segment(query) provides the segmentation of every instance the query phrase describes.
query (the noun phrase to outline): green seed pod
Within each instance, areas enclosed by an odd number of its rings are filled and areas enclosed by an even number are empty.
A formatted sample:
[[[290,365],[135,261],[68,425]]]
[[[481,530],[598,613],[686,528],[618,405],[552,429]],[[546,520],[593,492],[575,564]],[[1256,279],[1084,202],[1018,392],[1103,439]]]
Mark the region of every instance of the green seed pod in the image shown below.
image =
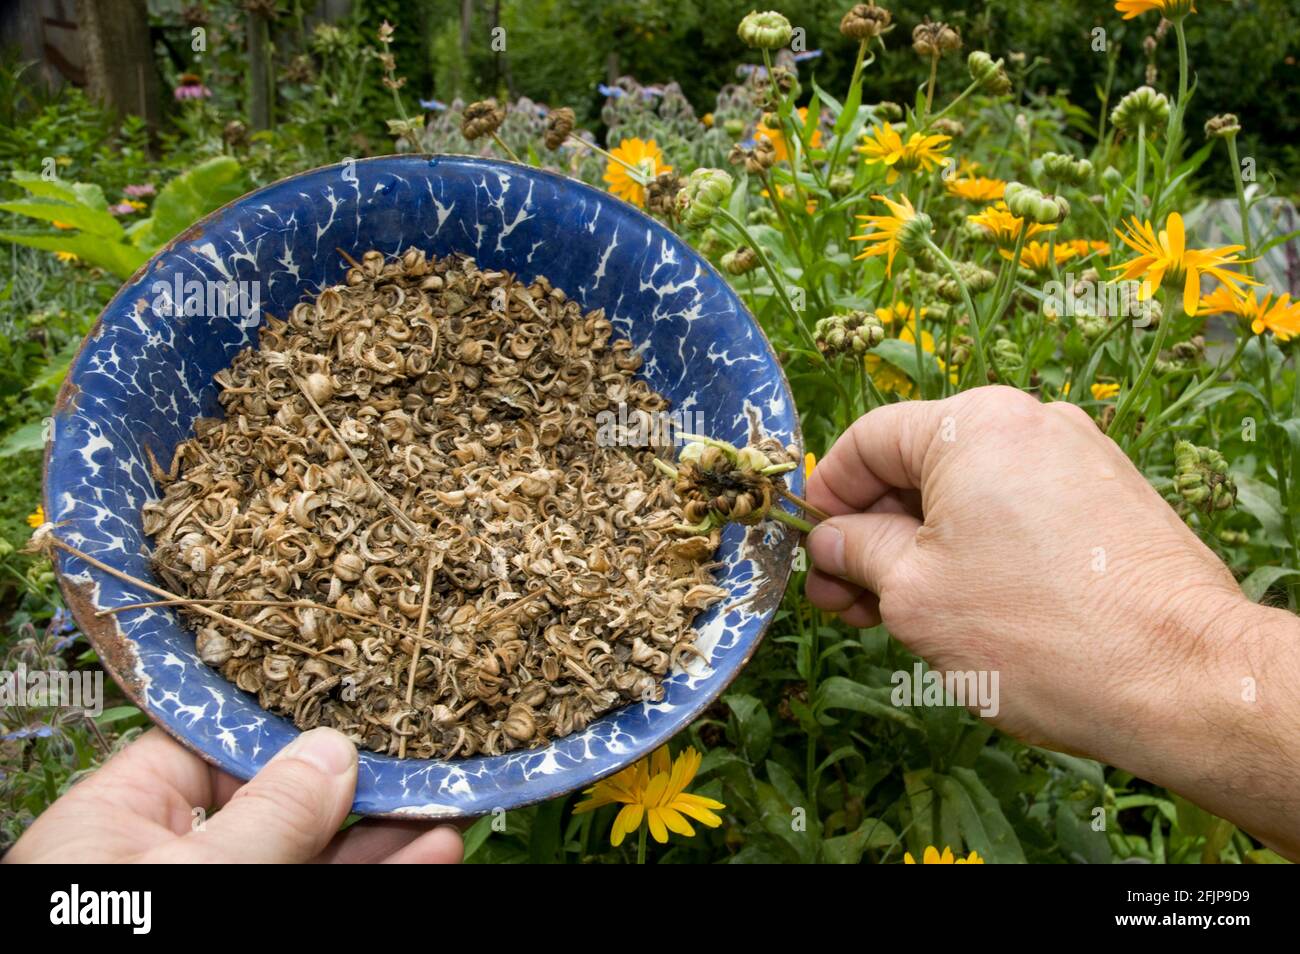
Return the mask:
[[[752,12],[741,20],[736,33],[746,45],[752,48],[775,50],[784,47],[790,43],[793,33],[793,29],[788,19],[783,15],[774,11]]]
[[[1049,178],[1058,183],[1079,187],[1086,185],[1093,178],[1093,165],[1087,159],[1079,159],[1060,153],[1050,152],[1043,155],[1042,160],[1044,171]]]
[[[968,68],[973,81],[979,83],[982,90],[987,93],[1000,96],[1010,92],[1012,84],[1004,70],[1002,59],[995,61],[985,51],[973,51],[968,58]]]
[[[1142,86],[1123,97],[1111,113],[1111,123],[1117,128],[1127,132],[1136,130],[1140,124],[1148,131],[1164,126],[1168,121],[1170,113],[1170,106],[1167,97],[1148,86]]]
[[[708,224],[720,205],[730,197],[734,183],[731,175],[719,169],[701,167],[693,170],[687,178],[685,185],[676,197],[677,210],[683,225],[689,228],[699,228]]]
[[[1057,224],[1064,220],[1070,211],[1069,203],[1061,196],[1046,194],[1032,187],[1013,181],[1006,186],[1004,197],[1007,206],[1013,215],[1040,224]]]
[[[1013,377],[1024,368],[1024,358],[1017,343],[1009,338],[1001,338],[994,342],[991,354],[991,361],[1000,378],[1007,379]]]
[[[715,230],[710,228],[703,231],[697,241],[697,247],[707,257],[712,259],[724,253],[729,248],[726,240]]]
[[[832,176],[828,184],[828,188],[832,195],[838,198],[849,194],[852,190],[855,178],[853,172],[843,171],[839,171]]]

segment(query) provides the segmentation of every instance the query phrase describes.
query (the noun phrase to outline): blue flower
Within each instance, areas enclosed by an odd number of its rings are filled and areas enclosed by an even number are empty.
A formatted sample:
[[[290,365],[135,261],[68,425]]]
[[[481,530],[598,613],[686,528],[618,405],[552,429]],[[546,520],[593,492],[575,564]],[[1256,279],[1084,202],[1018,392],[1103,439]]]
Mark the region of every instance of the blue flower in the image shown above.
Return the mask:
[[[736,69],[738,75],[745,76],[756,75],[761,78],[766,76],[767,71],[765,65],[745,63],[747,64],[740,64]]]
[[[816,49],[795,53],[793,56],[794,62],[799,63],[818,58],[822,55],[822,50]]]
[[[447,104],[435,99],[426,100],[420,99],[419,104],[422,110],[439,112],[444,111],[448,108]]]
[[[662,96],[664,92],[662,87],[652,86],[647,86],[642,89],[642,96],[646,99],[651,99]]]
[[[29,725],[17,729],[7,734],[0,736],[0,740],[7,741],[15,741],[30,738],[46,738],[52,736],[55,731],[51,725]]]
[[[617,99],[625,95],[625,90],[617,86],[608,86],[604,84],[598,84],[597,90],[604,96]]]

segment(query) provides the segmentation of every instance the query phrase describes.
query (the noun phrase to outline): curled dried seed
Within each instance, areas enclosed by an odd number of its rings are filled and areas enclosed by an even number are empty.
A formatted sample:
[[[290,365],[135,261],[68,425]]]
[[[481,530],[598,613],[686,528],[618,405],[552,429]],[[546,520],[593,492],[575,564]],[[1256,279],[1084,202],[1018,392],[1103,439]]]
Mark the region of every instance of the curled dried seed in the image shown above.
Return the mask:
[[[224,419],[200,421],[168,471],[153,467],[163,498],[143,507],[157,573],[180,593],[200,658],[303,728],[329,724],[374,751],[429,759],[498,754],[577,732],[617,705],[662,695],[659,682],[680,659],[691,660],[694,616],[720,598],[708,565],[718,534],[678,540],[668,531],[689,516],[645,449],[598,443],[597,413],[624,404],[629,422],[653,420],[669,403],[634,376],[642,358],[599,311],[587,313],[542,277],[526,287],[507,272],[483,270],[465,256],[436,259],[410,248],[394,259],[372,250],[349,262],[343,281],[260,327],[260,350],[246,350],[216,377]],[[751,488],[718,488],[697,502],[741,515],[771,504]]]

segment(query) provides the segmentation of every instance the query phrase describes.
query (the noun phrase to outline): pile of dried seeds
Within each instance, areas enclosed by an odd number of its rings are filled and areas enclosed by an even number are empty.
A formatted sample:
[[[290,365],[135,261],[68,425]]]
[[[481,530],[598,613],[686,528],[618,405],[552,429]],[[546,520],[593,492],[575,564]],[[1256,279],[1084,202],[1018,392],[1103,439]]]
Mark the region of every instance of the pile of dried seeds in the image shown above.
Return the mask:
[[[154,570],[179,595],[221,610],[221,619],[183,607],[202,660],[302,728],[332,725],[366,748],[395,755],[451,758],[535,746],[574,732],[617,705],[661,698],[661,677],[695,653],[691,620],[725,593],[710,577],[717,536],[681,538],[670,529],[684,518],[670,481],[652,467],[653,451],[598,441],[597,414],[625,402],[628,420],[661,414],[668,402],[634,375],[641,360],[600,311],[586,312],[543,278],[525,286],[507,272],[481,270],[466,256],[432,260],[412,249],[396,260],[369,251],[346,272],[346,282],[296,306],[287,321],[268,319],[260,330],[260,350],[246,349],[217,378],[225,419],[200,421],[160,480],[165,495],[143,507],[144,529],[155,539]]]

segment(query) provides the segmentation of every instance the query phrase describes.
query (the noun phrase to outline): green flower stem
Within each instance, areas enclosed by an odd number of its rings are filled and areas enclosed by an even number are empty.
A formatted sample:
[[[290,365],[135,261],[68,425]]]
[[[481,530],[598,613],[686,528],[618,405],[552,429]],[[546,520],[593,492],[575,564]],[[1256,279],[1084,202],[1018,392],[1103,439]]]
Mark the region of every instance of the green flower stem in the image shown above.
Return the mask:
[[[927,236],[925,242],[927,249],[936,258],[957,284],[967,311],[974,341],[972,359],[977,382],[983,383],[987,377],[987,368],[980,319],[966,283],[958,270],[942,249]]]
[[[523,164],[519,158],[501,138],[498,133],[494,132],[491,134],[494,142],[511,160],[517,163]]]
[[[814,525],[789,513],[778,506],[773,505],[767,512],[767,516],[780,522],[802,533],[811,533]]]
[[[860,86],[869,40],[865,38],[860,41],[850,82],[845,100],[846,104],[852,98],[854,89]],[[831,153],[829,164],[828,178],[834,175],[838,168],[842,145],[843,136],[837,136],[834,148]],[[845,128],[845,135],[849,132],[849,128]]]
[[[1179,78],[1178,97],[1170,117],[1164,156],[1164,167],[1167,173],[1175,151],[1181,144],[1183,129],[1183,121],[1186,109],[1188,96],[1188,76],[1189,70],[1187,44],[1183,18],[1179,17],[1174,23],[1178,43],[1179,63]]]
[[[1163,303],[1166,307],[1156,331],[1154,342],[1148,352],[1137,377],[1130,388],[1125,391],[1118,406],[1109,432],[1115,435],[1122,435],[1122,425],[1150,375],[1167,336],[1169,328],[1176,318],[1167,310],[1169,296],[1166,291],[1163,295]]]
[[[1101,348],[1110,337],[1122,326],[1128,324],[1131,320],[1128,316],[1122,315],[1113,320],[1092,345],[1094,352]],[[1078,379],[1078,375],[1081,368],[1075,366],[1070,377],[1067,398],[1070,402],[1077,404],[1082,393],[1079,389],[1081,384]],[[1090,387],[1093,381],[1081,382]]]
[[[970,84],[965,90],[939,112],[928,118],[926,125],[927,128],[931,127],[935,121],[941,118],[947,113],[963,101],[980,86],[979,80]]]
[[[594,143],[582,139],[570,134],[566,141],[582,147],[590,149],[603,156],[608,160],[621,166],[643,186],[648,184],[642,170],[607,151]]]
[[[1001,292],[1000,297],[995,299],[996,305],[989,318],[988,327],[992,328],[1000,319],[1013,298],[1017,279],[1020,262],[1029,231],[1029,223],[1025,220],[1019,232],[1007,273],[1007,280],[1005,288]]]
[[[1245,258],[1254,259],[1254,252],[1249,219],[1249,208],[1245,195],[1235,134],[1231,134],[1226,139],[1229,156],[1233,169],[1233,180],[1237,198],[1241,220],[1242,236],[1242,243],[1245,247]],[[1254,278],[1255,271],[1253,262],[1249,262],[1243,266],[1247,274]]]
[[[777,85],[774,75],[770,51],[764,47],[762,51],[769,82],[779,100],[777,114],[781,132],[786,141],[786,149],[791,166],[794,192],[800,208],[806,208],[806,199],[799,181],[798,149],[795,144],[802,146],[802,139],[788,113],[794,109],[793,103],[787,100],[786,95]],[[769,185],[769,191],[775,199],[775,194]],[[796,235],[792,232],[791,237],[793,242]]]
[[[917,292],[917,285],[915,265],[909,263],[909,292],[915,329],[913,334],[917,376],[916,384],[919,396],[923,401],[926,397],[926,380],[927,376],[924,364],[924,352],[922,344],[923,340],[920,309]]]
[[[1298,546],[1294,521],[1292,516],[1288,486],[1288,475],[1287,460],[1284,448],[1290,441],[1271,440],[1270,442],[1280,502],[1284,533],[1292,551],[1292,560],[1300,558],[1300,546]],[[1257,334],[1263,370],[1264,395],[1267,405],[1264,409],[1269,424],[1275,420],[1273,377],[1265,333]],[[1295,590],[1291,587],[1287,587],[1293,601],[1295,596]]]
[[[1137,169],[1134,202],[1134,213],[1141,221],[1144,212],[1146,153],[1145,123],[1139,119],[1138,126]]]
[[[1250,339],[1249,335],[1244,332],[1238,336],[1236,345],[1231,355],[1220,363],[1201,380],[1186,390],[1148,425],[1135,443],[1133,449],[1135,454],[1148,446],[1162,430],[1162,425],[1168,422],[1183,408],[1198,397],[1211,386],[1218,382],[1222,375],[1240,359]]]
[[[642,823],[639,828],[639,834],[637,854],[637,864],[642,865],[646,864],[648,824],[648,820],[643,819]]]
[[[928,118],[931,112],[936,85],[937,73],[937,68],[939,60],[939,54],[937,51],[932,54],[930,70],[927,87],[925,111],[926,122],[928,126]]]

